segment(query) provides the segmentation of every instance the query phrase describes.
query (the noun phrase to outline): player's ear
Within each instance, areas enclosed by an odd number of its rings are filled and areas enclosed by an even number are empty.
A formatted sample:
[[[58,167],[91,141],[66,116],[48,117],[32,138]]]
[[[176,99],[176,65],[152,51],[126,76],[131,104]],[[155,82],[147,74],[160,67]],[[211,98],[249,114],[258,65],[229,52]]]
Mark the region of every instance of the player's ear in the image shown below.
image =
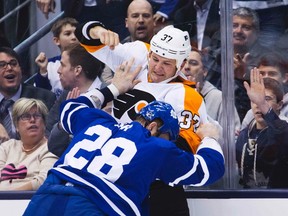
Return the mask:
[[[152,53],[152,51],[150,51],[147,55],[147,60],[149,61],[151,57]]]
[[[158,136],[158,124],[154,121],[153,121],[147,125],[146,128],[150,131],[152,136]]]

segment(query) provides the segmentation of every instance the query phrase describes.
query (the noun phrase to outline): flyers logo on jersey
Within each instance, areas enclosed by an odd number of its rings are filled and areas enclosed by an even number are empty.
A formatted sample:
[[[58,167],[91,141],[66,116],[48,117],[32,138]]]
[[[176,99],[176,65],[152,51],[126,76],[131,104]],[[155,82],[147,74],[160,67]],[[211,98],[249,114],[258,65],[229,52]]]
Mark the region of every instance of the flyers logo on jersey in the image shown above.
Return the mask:
[[[113,104],[113,116],[122,122],[129,122],[135,120],[136,116],[142,108],[152,101],[157,100],[154,96],[147,92],[142,91],[137,89],[135,89],[128,91],[128,92],[117,97],[117,99],[114,99]]]

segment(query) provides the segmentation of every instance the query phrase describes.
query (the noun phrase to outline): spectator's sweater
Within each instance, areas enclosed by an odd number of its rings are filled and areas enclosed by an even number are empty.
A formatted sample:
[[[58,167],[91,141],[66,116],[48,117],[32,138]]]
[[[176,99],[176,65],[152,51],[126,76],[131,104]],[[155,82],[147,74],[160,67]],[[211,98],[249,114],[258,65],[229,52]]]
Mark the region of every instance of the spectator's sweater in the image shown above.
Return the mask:
[[[48,170],[53,167],[54,164],[58,158],[53,154],[48,151],[47,142],[39,143],[39,145],[36,149],[29,152],[23,151],[23,145],[21,140],[10,139],[0,145],[0,172],[3,173],[3,168],[10,164],[14,165],[7,166],[10,168],[14,166],[14,170],[10,170],[11,175],[17,171],[25,166],[27,169],[27,173],[25,178],[21,179],[9,179],[0,181],[0,190],[12,190],[25,184],[31,181],[33,190],[37,190],[46,178]]]

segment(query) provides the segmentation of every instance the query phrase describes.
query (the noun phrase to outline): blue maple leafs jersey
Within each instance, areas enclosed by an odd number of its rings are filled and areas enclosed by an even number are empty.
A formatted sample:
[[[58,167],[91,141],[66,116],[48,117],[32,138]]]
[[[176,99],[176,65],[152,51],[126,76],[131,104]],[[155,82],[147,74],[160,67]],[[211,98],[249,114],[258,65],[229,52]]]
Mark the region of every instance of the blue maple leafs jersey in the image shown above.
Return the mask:
[[[63,103],[61,109],[61,122],[65,130],[75,136],[69,146],[50,172],[56,175],[64,181],[70,182],[84,192],[90,200],[96,204],[103,212],[109,215],[144,215],[148,212],[145,208],[144,201],[147,196],[151,182],[157,179],[159,179],[171,186],[178,184],[200,186],[212,183],[219,179],[224,173],[224,159],[223,154],[219,145],[215,140],[209,138],[205,138],[199,147],[196,155],[191,154],[177,148],[174,143],[163,139],[151,136],[150,132],[139,123],[135,122],[124,124],[118,124],[115,119],[105,112],[94,108],[93,104],[86,95],[78,98],[69,100]]]

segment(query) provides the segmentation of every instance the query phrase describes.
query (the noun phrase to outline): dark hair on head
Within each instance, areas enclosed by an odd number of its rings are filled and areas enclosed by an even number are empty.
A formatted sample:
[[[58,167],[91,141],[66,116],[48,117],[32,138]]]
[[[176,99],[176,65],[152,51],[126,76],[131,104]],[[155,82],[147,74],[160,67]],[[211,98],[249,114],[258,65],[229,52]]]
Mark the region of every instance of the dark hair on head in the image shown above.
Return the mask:
[[[10,56],[14,58],[18,61],[18,64],[20,64],[20,58],[19,56],[12,48],[8,47],[0,47],[0,53],[5,53],[5,54]]]
[[[264,53],[260,55],[257,61],[257,67],[262,66],[267,66],[276,67],[280,70],[282,78],[283,77],[284,77],[287,72],[288,74],[288,62],[285,58],[280,52],[272,51],[267,51],[269,52],[264,52]]]
[[[95,80],[98,75],[98,78],[101,74],[103,67],[103,63],[101,62],[86,51],[84,47],[77,43],[78,44],[71,44],[67,46],[64,50],[66,52],[69,57],[69,59],[71,66],[75,67],[79,65],[81,66],[86,77],[91,80]]]
[[[265,89],[271,90],[276,97],[277,103],[281,101],[282,99],[283,101],[284,91],[282,83],[280,83],[276,80],[268,77],[265,77],[264,79],[263,77]]]
[[[72,26],[76,27],[78,25],[78,21],[76,19],[69,17],[65,17],[61,19],[60,19],[54,23],[51,29],[51,33],[52,32],[54,37],[59,37],[60,34],[62,30],[62,27],[67,25],[70,24]]]

